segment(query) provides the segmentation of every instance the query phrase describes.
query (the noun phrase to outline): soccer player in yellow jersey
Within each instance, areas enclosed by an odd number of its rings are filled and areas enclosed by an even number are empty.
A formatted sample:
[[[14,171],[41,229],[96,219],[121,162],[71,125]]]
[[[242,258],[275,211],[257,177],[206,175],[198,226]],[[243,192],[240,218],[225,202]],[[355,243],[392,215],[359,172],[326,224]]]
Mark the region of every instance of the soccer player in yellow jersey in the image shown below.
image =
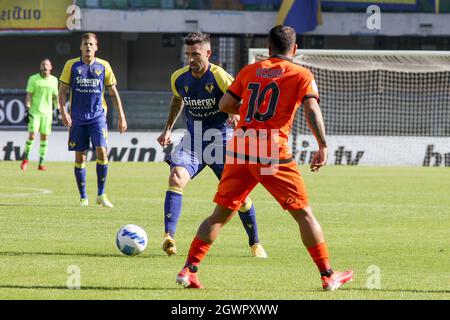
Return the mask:
[[[20,167],[24,172],[27,168],[30,154],[35,140],[35,134],[38,130],[40,134],[39,164],[38,170],[45,171],[48,169],[43,164],[48,147],[48,137],[51,133],[53,106],[57,109],[58,89],[58,79],[51,74],[52,66],[50,59],[43,59],[40,64],[40,72],[29,77],[26,89],[26,98],[25,102],[27,115],[25,119],[28,123],[29,136],[25,148],[25,155]]]
[[[113,204],[107,199],[105,192],[105,186],[108,168],[107,147],[107,129],[106,116],[107,108],[104,96],[105,87],[107,88],[118,115],[118,128],[121,134],[127,130],[127,123],[119,95],[116,86],[117,82],[113,72],[108,62],[94,56],[99,47],[96,35],[92,33],[87,33],[82,36],[81,48],[81,56],[67,61],[60,78],[59,100],[62,119],[64,125],[70,127],[68,145],[69,151],[75,151],[75,166],[74,171],[80,195],[80,203],[82,207],[88,206],[88,198],[86,192],[86,152],[90,147],[90,142],[95,147],[97,158],[97,184],[98,188],[97,203],[105,207],[112,208]],[[65,109],[66,97],[70,90],[70,113]]]
[[[173,95],[166,125],[158,140],[161,146],[166,147],[171,141],[171,132],[176,120],[183,109],[186,120],[186,133],[182,140],[174,149],[169,158],[170,168],[169,185],[165,197],[164,214],[165,232],[162,249],[170,256],[176,253],[174,236],[179,218],[181,214],[183,191],[189,181],[199,174],[206,166],[210,167],[216,176],[220,179],[224,166],[225,147],[233,132],[232,123],[238,120],[238,116],[228,114],[219,110],[218,102],[234,79],[224,69],[209,62],[209,58],[211,54],[210,38],[208,34],[193,32],[185,38],[187,66],[175,71],[171,77],[171,84]],[[258,258],[266,258],[267,254],[259,242],[255,208],[249,197],[239,209],[239,215],[248,237],[251,254]]]

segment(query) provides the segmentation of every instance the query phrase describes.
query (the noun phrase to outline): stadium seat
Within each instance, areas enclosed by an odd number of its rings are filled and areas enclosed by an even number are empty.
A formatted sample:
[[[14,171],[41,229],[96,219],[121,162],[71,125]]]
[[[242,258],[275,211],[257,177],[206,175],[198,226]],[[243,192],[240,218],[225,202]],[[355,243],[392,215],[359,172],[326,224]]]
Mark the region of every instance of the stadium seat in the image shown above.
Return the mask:
[[[242,3],[238,0],[217,0],[211,2],[211,9],[218,10],[242,10],[244,7]]]
[[[76,2],[76,6],[77,5],[82,8],[85,8],[86,6],[86,0],[77,0]]]
[[[85,0],[86,7],[91,8],[95,8],[99,7],[99,0]]]
[[[128,9],[128,0],[100,0],[100,5],[102,8],[115,9]]]
[[[248,4],[244,5],[244,10],[251,11],[259,11],[260,9],[260,5],[256,4]]]
[[[201,1],[199,0],[175,0],[175,7],[178,9],[200,9],[201,7]]]
[[[175,1],[173,0],[161,0],[161,8],[164,9],[171,9],[175,8]]]
[[[434,12],[435,10],[435,4],[433,0],[433,2],[426,0],[418,0],[417,3],[417,5],[420,11],[425,12]]]
[[[100,0],[100,7],[103,8],[113,9],[114,7],[114,0]]]
[[[133,8],[160,8],[161,4],[161,1],[159,0],[130,0],[130,6]]]
[[[189,1],[187,0],[175,0],[175,8],[178,9],[188,9],[189,7]]]
[[[440,4],[440,13],[450,13],[450,1],[441,1]]]
[[[199,9],[201,8],[200,1],[201,0],[190,0],[188,1],[188,5],[187,9]]]
[[[157,0],[143,0],[144,5],[147,7],[159,7],[157,8],[161,7],[161,1]]]
[[[119,9],[127,9],[129,8],[129,4],[128,2],[130,1],[126,0],[115,0],[116,7]]]
[[[130,0],[130,7],[133,8],[143,8],[144,6],[143,1],[141,0]]]

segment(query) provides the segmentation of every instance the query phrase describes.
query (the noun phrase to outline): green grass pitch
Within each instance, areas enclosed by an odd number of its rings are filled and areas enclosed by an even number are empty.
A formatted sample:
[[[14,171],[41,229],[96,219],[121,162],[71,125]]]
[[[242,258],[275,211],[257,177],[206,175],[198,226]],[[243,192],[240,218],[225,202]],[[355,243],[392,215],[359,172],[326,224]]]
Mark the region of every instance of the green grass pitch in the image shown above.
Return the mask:
[[[163,230],[163,206],[169,168],[164,163],[110,163],[107,192],[115,207],[111,210],[95,206],[96,186],[95,163],[88,163],[88,192],[91,203],[90,208],[80,208],[72,163],[48,163],[49,172],[38,172],[36,163],[30,163],[27,173],[20,172],[19,162],[0,162],[0,299],[289,299],[450,299],[450,172],[449,168],[325,167],[318,173],[310,173],[306,167],[302,167],[314,212],[323,227],[330,251],[332,266],[339,271],[351,267],[355,272],[354,281],[335,292],[322,292],[317,269],[300,241],[298,229],[293,220],[262,187],[257,187],[251,195],[256,207],[261,241],[270,257],[266,260],[251,258],[245,233],[237,215],[224,229],[198,271],[206,290],[186,290],[175,285],[175,275],[183,265],[191,241],[200,223],[213,209],[212,199],[218,182],[208,168],[189,184],[184,195],[183,211],[176,237],[179,254],[169,259],[160,248]],[[121,226],[130,223],[140,225],[147,231],[149,242],[146,252],[130,258],[120,253],[115,245],[115,234]],[[73,265],[80,267],[81,290],[67,289],[68,267]],[[379,284],[376,280],[371,265],[380,270]]]

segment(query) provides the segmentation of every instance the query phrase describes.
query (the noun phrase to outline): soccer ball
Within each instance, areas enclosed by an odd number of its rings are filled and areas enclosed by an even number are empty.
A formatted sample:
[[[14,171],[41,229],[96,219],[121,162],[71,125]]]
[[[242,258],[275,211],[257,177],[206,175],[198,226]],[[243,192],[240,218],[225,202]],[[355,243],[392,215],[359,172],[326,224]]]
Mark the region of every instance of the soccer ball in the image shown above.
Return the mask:
[[[120,228],[117,234],[116,239],[116,243],[119,250],[123,253],[130,256],[139,254],[143,252],[146,248],[148,240],[146,232],[140,227],[136,225],[132,224],[127,224]]]

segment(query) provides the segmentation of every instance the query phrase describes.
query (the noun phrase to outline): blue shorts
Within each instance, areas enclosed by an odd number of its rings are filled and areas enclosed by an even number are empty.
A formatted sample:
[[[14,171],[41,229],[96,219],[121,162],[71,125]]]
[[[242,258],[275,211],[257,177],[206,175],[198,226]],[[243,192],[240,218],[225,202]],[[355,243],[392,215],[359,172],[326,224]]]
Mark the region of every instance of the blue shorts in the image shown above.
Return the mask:
[[[170,164],[171,169],[177,166],[183,167],[190,173],[191,180],[207,166],[211,168],[219,180],[225,165],[226,147],[226,143],[231,139],[233,131],[231,130],[223,130],[219,136],[213,138],[208,141],[194,141],[194,138],[187,131],[186,133],[178,145],[174,147],[167,162]]]
[[[69,151],[86,151],[90,149],[90,142],[92,142],[93,147],[107,147],[107,140],[108,134],[106,120],[101,120],[88,125],[74,126],[70,127],[69,135],[68,148]]]

